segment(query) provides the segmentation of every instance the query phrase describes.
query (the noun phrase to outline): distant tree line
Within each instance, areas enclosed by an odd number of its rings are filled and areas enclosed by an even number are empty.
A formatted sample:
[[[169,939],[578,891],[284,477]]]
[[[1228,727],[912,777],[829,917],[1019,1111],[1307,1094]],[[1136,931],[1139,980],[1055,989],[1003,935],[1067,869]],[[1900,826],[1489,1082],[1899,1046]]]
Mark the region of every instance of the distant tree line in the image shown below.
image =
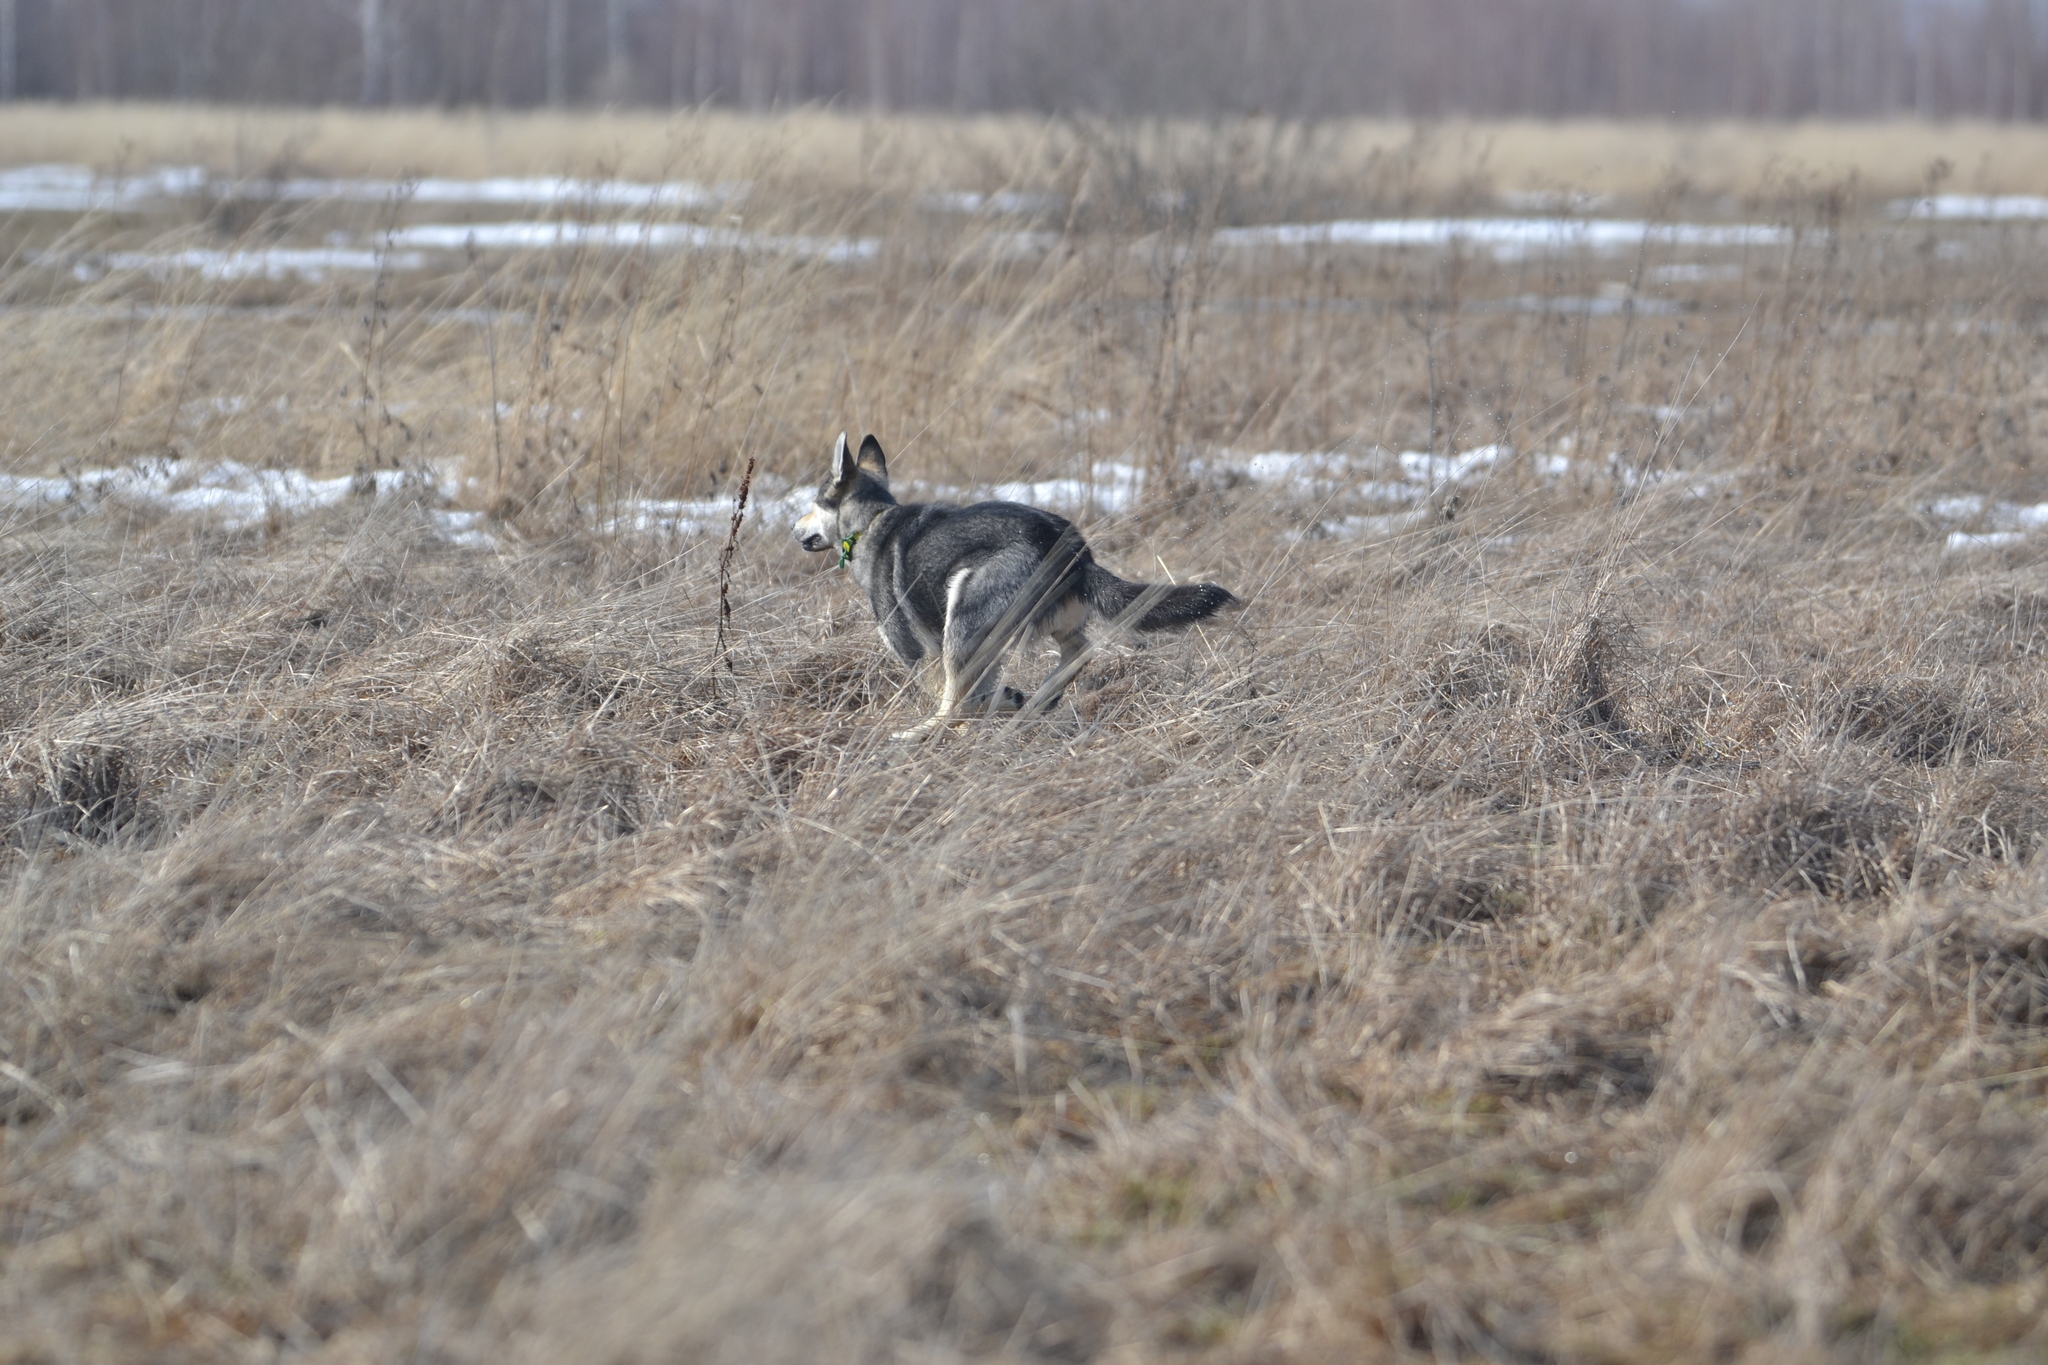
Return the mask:
[[[1282,114],[1845,117],[1897,114],[2032,119],[2048,114],[2048,0],[0,0],[0,98],[129,98],[421,105],[713,104],[759,109],[817,100],[863,109],[1079,110],[1190,115],[1254,111]]]

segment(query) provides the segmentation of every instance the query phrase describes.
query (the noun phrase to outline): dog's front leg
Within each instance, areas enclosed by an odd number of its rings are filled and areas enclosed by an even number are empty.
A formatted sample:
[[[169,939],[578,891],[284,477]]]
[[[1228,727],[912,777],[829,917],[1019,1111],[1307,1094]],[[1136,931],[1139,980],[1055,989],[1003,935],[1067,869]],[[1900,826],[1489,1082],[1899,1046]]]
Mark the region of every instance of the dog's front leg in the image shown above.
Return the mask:
[[[921,690],[929,695],[938,704],[934,714],[911,728],[893,733],[890,738],[900,740],[916,738],[943,724],[958,707],[958,698],[952,690],[952,680],[941,649],[923,650],[917,656],[906,661]]]
[[[934,714],[916,726],[891,736],[897,739],[915,738],[953,722],[963,722],[970,717],[1019,711],[1025,704],[1024,694],[1014,688],[989,686],[994,664],[980,659],[956,660],[949,656],[940,663],[921,672],[921,678],[937,680],[938,705]]]

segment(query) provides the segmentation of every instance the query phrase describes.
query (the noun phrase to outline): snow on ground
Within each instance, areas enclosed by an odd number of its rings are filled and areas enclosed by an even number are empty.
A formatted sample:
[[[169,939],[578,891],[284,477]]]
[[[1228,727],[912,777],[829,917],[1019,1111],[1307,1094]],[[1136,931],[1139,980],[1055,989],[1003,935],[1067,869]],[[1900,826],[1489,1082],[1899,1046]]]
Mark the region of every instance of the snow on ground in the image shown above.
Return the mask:
[[[1295,452],[1271,451],[1238,458],[1218,457],[1198,462],[1194,471],[1199,475],[1231,481],[1240,479],[1270,490],[1285,490],[1299,496],[1326,499],[1346,490],[1380,500],[1405,501],[1421,496],[1421,491],[1399,482],[1364,479],[1343,452]]]
[[[2024,541],[2030,533],[2048,525],[2048,503],[2028,505],[1988,499],[1980,495],[1954,495],[1926,503],[1922,510],[1935,519],[1947,522],[1973,522],[1983,529],[1951,531],[1946,540],[1946,549],[1953,552],[2007,547]]]
[[[475,249],[577,249],[728,250],[796,255],[838,262],[870,259],[880,251],[880,240],[873,238],[846,239],[759,233],[732,228],[680,223],[622,222],[589,223],[532,221],[465,224],[421,224],[398,229],[387,236],[392,247],[447,251]]]
[[[1236,247],[1275,246],[1444,247],[1460,244],[1489,250],[1502,261],[1575,251],[1622,252],[1650,245],[1719,249],[1782,245],[1792,240],[1792,231],[1785,227],[1748,224],[1725,225],[1547,217],[1462,218],[1353,220],[1226,229],[1215,233],[1217,245]]]
[[[636,534],[687,537],[728,536],[736,506],[732,497],[693,500],[625,499],[598,519],[598,529],[615,534]],[[742,526],[742,530],[781,529],[792,526],[811,506],[812,495],[809,489],[787,490],[770,476],[756,476]]]
[[[0,170],[0,212],[134,211],[155,203],[239,197],[297,202],[404,202],[408,204],[691,211],[724,206],[745,196],[748,186],[544,176],[396,180],[368,178],[229,179],[196,167],[165,167],[127,176],[109,176],[75,165],[39,165]],[[773,234],[705,224],[651,221],[561,222],[544,219],[467,223],[428,223],[406,226],[375,240],[332,239],[323,247],[271,247],[247,250],[131,251],[62,259],[84,280],[113,271],[139,271],[159,276],[192,271],[214,279],[321,279],[326,273],[425,269],[423,252],[468,250],[641,249],[660,251],[737,250],[847,262],[871,259],[880,251],[879,239]],[[1506,260],[1575,251],[1618,253],[1650,245],[1720,249],[1783,244],[1792,236],[1785,227],[1748,224],[1657,223],[1583,216],[1596,202],[1538,194],[1507,197],[1529,216],[1355,220],[1230,228],[1215,234],[1219,246],[1474,247]],[[929,209],[972,215],[1016,217],[1059,210],[1065,201],[1054,195],[1005,189],[996,192],[934,191],[920,201]],[[1531,297],[1477,305],[1519,311],[1606,313],[1674,310],[1671,301],[1624,297],[1569,299]],[[2025,200],[1942,196],[1898,210],[1942,216],[2044,216],[2024,210]],[[1001,255],[1032,255],[1056,248],[1062,237],[1046,230],[989,233],[980,248]],[[1721,278],[1670,273],[1666,279]],[[1722,267],[1670,266],[1666,272]]]
[[[1420,451],[1375,451],[1357,457],[1344,452],[1263,452],[1244,457],[1225,457],[1208,462],[1209,473],[1238,477],[1279,494],[1316,501],[1321,513],[1310,528],[1296,536],[1379,541],[1426,524],[1432,514],[1424,499],[1448,486],[1462,483],[1517,456],[1511,445],[1495,444],[1455,454]],[[1361,502],[1404,506],[1397,512],[1356,512],[1333,509]]]
[[[1681,262],[1652,267],[1647,273],[1648,280],[1654,284],[1708,283],[1739,280],[1743,273],[1742,266],[1734,263],[1719,263]]]
[[[1224,453],[1196,460],[1188,467],[1196,478],[1224,488],[1250,487],[1314,510],[1300,537],[1379,541],[1419,528],[1432,520],[1431,496],[1447,488],[1475,483],[1513,465],[1543,481],[1598,477],[1627,493],[1664,488],[1693,499],[1716,497],[1741,477],[1735,473],[1639,468],[1612,451],[1603,461],[1575,456],[1567,445],[1556,451],[1524,451],[1502,442],[1451,454],[1392,450]],[[407,497],[419,503],[448,544],[495,550],[502,542],[484,513],[448,507],[467,490],[450,468],[383,472],[318,479],[297,470],[259,469],[237,463],[145,459],[126,466],[67,476],[0,475],[0,527],[18,529],[25,520],[85,514],[124,506],[206,517],[227,529],[261,525],[274,518],[335,506],[352,497]],[[1124,516],[1136,507],[1144,490],[1144,471],[1126,462],[1104,461],[1088,473],[967,488],[903,481],[898,491],[904,501],[1017,501],[1083,518]],[[1922,514],[1951,526],[1945,549],[1958,552],[2015,546],[2048,525],[2048,505],[1995,501],[1980,495],[1952,495],[1921,504]],[[715,540],[729,534],[735,506],[730,495],[703,499],[625,499],[595,513],[595,528],[611,533]],[[811,490],[765,475],[756,478],[742,533],[783,535],[810,506]],[[239,412],[243,400],[231,397],[203,400],[219,412]]]
[[[1513,457],[1516,451],[1506,444],[1495,444],[1476,448],[1456,455],[1439,456],[1426,452],[1403,452],[1396,457],[1399,467],[1410,481],[1434,488],[1449,483],[1461,482],[1474,472]]]
[[[190,462],[159,458],[142,460],[126,466],[63,477],[0,475],[0,514],[61,515],[123,506],[156,508],[166,512],[208,516],[228,530],[261,523],[276,515],[288,515],[336,505],[353,496],[379,497],[411,494],[445,502],[460,489],[451,474],[414,470],[377,471],[317,480],[298,470],[258,469],[228,459],[196,468]],[[480,525],[481,514],[428,508],[442,534],[457,545],[486,548],[497,543]]]
[[[87,167],[64,165],[37,165],[0,170],[0,211],[82,212],[139,208],[153,202],[199,196],[206,191],[211,179],[202,168],[168,167],[125,177],[101,177]]]
[[[1020,502],[1052,509],[1111,515],[1121,514],[1135,506],[1143,484],[1142,472],[1131,465],[1120,463],[1103,463],[1096,466],[1093,479],[1069,478],[1032,482],[1014,482],[995,485],[982,496],[990,500]]]
[[[2006,531],[1975,533],[1958,531],[1949,534],[1944,547],[1951,552],[2009,547],[2023,542],[2027,537],[2024,531]]]
[[[1644,316],[1672,316],[1685,312],[1688,306],[1676,300],[1622,293],[1587,296],[1526,294],[1498,300],[1478,300],[1465,304],[1467,311],[1478,313],[1507,313],[1545,315],[1619,316],[1629,314]]]
[[[1603,462],[1573,457],[1568,441],[1557,451],[1521,451],[1503,442],[1452,454],[1375,450],[1365,454],[1272,452],[1215,459],[1198,465],[1197,473],[1245,480],[1291,497],[1318,502],[1325,508],[1306,535],[1331,538],[1383,538],[1427,523],[1432,513],[1423,500],[1447,488],[1470,485],[1512,464],[1547,482],[1598,476],[1631,493],[1666,487],[1694,500],[1715,497],[1739,479],[1738,474],[1639,468],[1612,451]],[[1350,511],[1359,503],[1405,505],[1402,511]]]
[[[472,180],[432,177],[410,180],[297,178],[280,181],[215,177],[202,167],[163,167],[133,175],[107,176],[77,165],[37,165],[0,170],[0,212],[76,212],[136,210],[154,203],[197,198],[266,198],[300,202],[323,201],[384,202],[403,197],[414,203],[480,205],[501,204],[693,209],[720,206],[745,195],[745,185],[705,185],[688,182],[657,183],[560,177],[496,177]]]
[[[75,257],[43,252],[36,263],[68,264],[73,277],[86,282],[117,272],[144,273],[159,279],[188,272],[219,281],[299,279],[317,283],[330,273],[410,272],[428,267],[428,252],[478,249],[727,250],[803,256],[838,263],[870,258],[880,249],[877,239],[836,239],[752,233],[690,224],[506,222],[502,223],[417,225],[388,234],[389,247],[273,247],[239,250],[196,248],[164,252],[137,251],[93,253]]]
[[[2048,197],[2024,195],[1982,195],[1944,194],[1895,201],[1888,207],[1893,217],[1908,218],[1991,221],[2048,219]]]
[[[170,252],[122,252],[94,253],[72,261],[71,274],[84,283],[112,273],[139,272],[158,279],[189,272],[216,281],[297,279],[317,283],[330,273],[366,273],[421,270],[427,264],[425,255],[416,251],[391,251],[343,247],[271,247],[240,250],[195,248]]]
[[[452,470],[396,471],[318,479],[296,470],[258,469],[227,460],[211,464],[154,458],[126,466],[61,477],[0,475],[0,519],[83,514],[126,505],[208,517],[228,530],[338,504],[353,496],[410,496],[423,502],[444,538],[457,545],[488,550],[500,544],[482,513],[447,508],[466,491]],[[1520,453],[1505,443],[1449,454],[1412,451],[1265,452],[1204,458],[1190,466],[1197,478],[1322,504],[1310,535],[1381,538],[1428,520],[1427,497],[1447,487],[1470,483],[1515,460],[1545,479],[1560,479],[1592,468],[1564,453]],[[1144,471],[1128,463],[1108,461],[1086,473],[973,487],[951,487],[904,480],[898,492],[907,501],[1016,501],[1080,517],[1112,517],[1132,512],[1143,493]],[[725,496],[703,499],[627,498],[595,513],[596,528],[613,533],[719,539],[730,532],[735,503]],[[765,475],[757,478],[742,530],[749,534],[786,531],[810,506],[811,492]],[[1727,476],[1636,471],[1615,455],[1597,469],[1629,489],[1680,479],[1691,496],[1708,496]],[[1982,517],[1981,500],[1959,499],[1939,505],[1950,520]],[[239,397],[199,399],[206,411],[233,414],[247,406]],[[2048,506],[2013,514],[2027,525],[2048,524]],[[1362,505],[1402,509],[1392,512],[1355,510]]]
[[[260,181],[241,187],[246,192],[288,200],[383,202],[401,197],[419,204],[516,205],[553,204],[610,207],[696,209],[720,206],[745,196],[747,186],[736,184],[707,186],[690,182],[640,182],[541,176],[537,177],[499,177],[473,180],[433,177],[409,181],[294,179],[271,185]]]

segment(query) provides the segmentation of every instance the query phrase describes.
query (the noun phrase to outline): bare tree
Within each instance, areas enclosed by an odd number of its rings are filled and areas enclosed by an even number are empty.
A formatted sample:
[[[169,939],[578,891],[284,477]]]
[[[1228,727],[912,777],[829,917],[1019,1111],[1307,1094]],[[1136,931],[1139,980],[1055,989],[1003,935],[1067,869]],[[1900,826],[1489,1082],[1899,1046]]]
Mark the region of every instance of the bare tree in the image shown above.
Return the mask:
[[[385,40],[383,0],[360,0],[359,17],[362,57],[361,104],[372,105],[380,103],[380,82],[385,68],[384,45]]]
[[[697,102],[710,101],[719,97],[722,89],[719,77],[720,65],[720,40],[727,27],[716,21],[716,0],[698,0],[693,57],[692,99]]]
[[[891,29],[888,0],[866,0],[863,13],[863,50],[865,61],[864,71],[867,102],[870,108],[880,110],[889,108],[888,56],[891,44]]]
[[[960,7],[956,26],[952,100],[955,109],[964,111],[985,108],[987,104],[987,57],[984,28],[987,19],[986,6],[968,2]]]
[[[550,106],[560,107],[567,104],[569,99],[568,68],[568,47],[569,39],[568,0],[546,0],[545,62],[546,100]]]
[[[772,26],[760,12],[765,0],[743,0],[734,9],[737,55],[739,66],[739,101],[742,107],[752,110],[766,109],[772,98],[772,59],[769,30]]]
[[[628,12],[630,0],[606,0],[605,26],[605,66],[601,85],[608,100],[622,102],[632,97],[632,65],[628,40]]]
[[[0,100],[11,101],[17,97],[18,39],[16,0],[0,0]]]

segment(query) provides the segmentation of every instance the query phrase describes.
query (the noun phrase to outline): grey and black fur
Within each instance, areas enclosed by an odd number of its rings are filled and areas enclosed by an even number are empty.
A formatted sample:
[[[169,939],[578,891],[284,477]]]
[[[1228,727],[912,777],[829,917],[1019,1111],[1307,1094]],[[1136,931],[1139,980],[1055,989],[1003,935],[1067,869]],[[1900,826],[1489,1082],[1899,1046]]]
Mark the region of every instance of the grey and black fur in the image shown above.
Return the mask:
[[[872,604],[884,642],[939,695],[938,711],[904,738],[964,717],[1002,711],[1041,710],[1052,703],[1086,658],[1088,618],[1098,614],[1145,633],[1193,625],[1239,603],[1232,593],[1213,583],[1168,587],[1127,582],[1099,566],[1073,524],[1050,512],[1013,502],[899,504],[889,492],[886,458],[877,439],[869,434],[855,456],[842,432],[835,449],[830,475],[794,531],[805,550],[837,550]],[[1001,658],[1017,640],[1047,637],[1059,647],[1059,664],[1031,698],[1000,684]]]

